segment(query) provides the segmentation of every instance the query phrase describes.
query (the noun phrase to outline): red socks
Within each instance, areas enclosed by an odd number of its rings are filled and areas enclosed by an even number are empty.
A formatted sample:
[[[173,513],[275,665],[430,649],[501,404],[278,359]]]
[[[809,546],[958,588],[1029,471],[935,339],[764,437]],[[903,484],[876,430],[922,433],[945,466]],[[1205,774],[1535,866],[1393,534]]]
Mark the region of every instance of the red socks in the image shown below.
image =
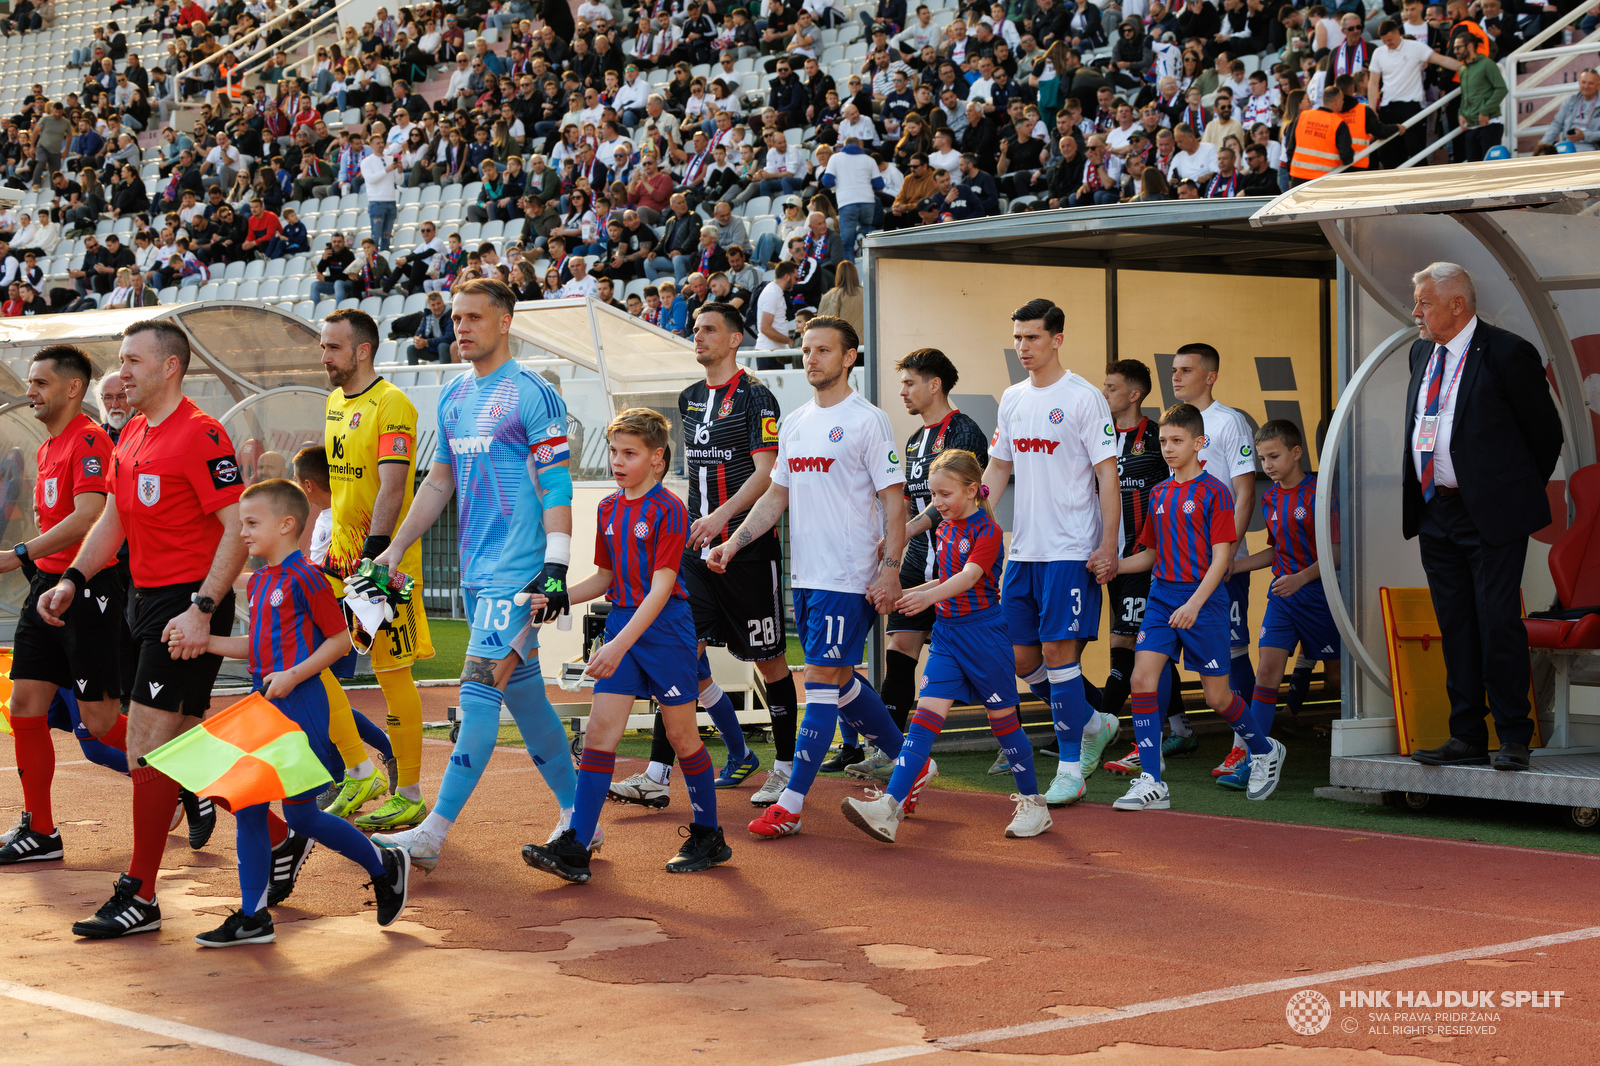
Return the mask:
[[[105,736],[98,738],[101,743],[126,753],[126,733],[128,720],[126,715],[119,715],[113,727]]]
[[[269,807],[267,813],[268,830],[271,846],[275,848],[287,839],[288,829],[286,822]]]
[[[10,719],[14,734],[17,767],[23,791],[25,809],[31,814],[31,827],[37,832],[48,835],[55,831],[51,803],[51,789],[56,761],[47,716],[19,717]]]
[[[154,900],[156,880],[174,810],[178,802],[180,789],[177,782],[153,768],[146,766],[134,766],[130,773],[133,789],[133,853],[127,873],[141,881],[141,899]]]

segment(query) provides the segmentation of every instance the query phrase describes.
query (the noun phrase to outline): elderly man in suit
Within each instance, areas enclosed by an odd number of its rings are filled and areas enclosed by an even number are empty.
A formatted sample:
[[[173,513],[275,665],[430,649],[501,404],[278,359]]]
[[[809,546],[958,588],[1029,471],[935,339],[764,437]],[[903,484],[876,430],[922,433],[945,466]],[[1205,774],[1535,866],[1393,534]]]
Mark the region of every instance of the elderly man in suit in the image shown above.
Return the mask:
[[[1441,630],[1451,708],[1449,741],[1438,748],[1413,752],[1413,760],[1432,765],[1480,765],[1489,762],[1486,715],[1492,712],[1501,746],[1492,763],[1496,770],[1527,770],[1533,725],[1528,698],[1530,675],[1526,632],[1521,619],[1520,587],[1529,536],[1552,521],[1545,487],[1559,456],[1564,438],[1539,354],[1528,341],[1478,319],[1473,281],[1460,265],[1436,262],[1413,276],[1415,309],[1420,338],[1410,349],[1410,380],[1404,417],[1408,428],[1404,455],[1403,530],[1405,538],[1420,537],[1421,557]]]

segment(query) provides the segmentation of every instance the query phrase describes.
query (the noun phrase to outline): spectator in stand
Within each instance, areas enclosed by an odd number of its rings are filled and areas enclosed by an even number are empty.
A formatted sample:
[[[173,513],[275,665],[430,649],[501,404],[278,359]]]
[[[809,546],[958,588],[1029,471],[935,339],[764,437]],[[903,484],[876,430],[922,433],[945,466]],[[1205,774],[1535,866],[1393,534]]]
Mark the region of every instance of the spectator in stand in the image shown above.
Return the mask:
[[[268,211],[261,200],[254,200],[250,206],[250,215],[247,221],[246,236],[241,249],[252,256],[259,254],[273,260],[283,254],[282,227],[281,220],[274,212]]]
[[[1600,146],[1600,72],[1589,68],[1580,74],[1578,80],[1578,92],[1566,98],[1557,110],[1541,140],[1541,144],[1571,143],[1580,151],[1592,151]]]
[[[790,333],[792,326],[788,295],[797,282],[799,269],[796,263],[787,261],[779,264],[774,273],[774,280],[763,288],[756,301],[756,320],[757,334],[755,348],[759,351],[781,350],[791,347]],[[780,359],[773,357],[757,357],[756,370],[775,370],[781,367]]]
[[[354,251],[346,246],[344,234],[335,232],[332,236],[316,266],[317,281],[312,284],[312,298],[331,298],[339,302],[346,298],[350,284],[346,271],[355,258]]]
[[[854,257],[858,237],[870,231],[877,208],[877,192],[884,188],[884,180],[879,174],[877,163],[864,152],[860,138],[848,137],[841,151],[832,156],[821,179],[823,185],[832,191],[837,202],[840,220],[840,233],[844,255]],[[927,156],[918,154],[921,159],[926,170]]]
[[[455,340],[453,322],[446,308],[443,297],[439,292],[430,292],[427,297],[426,304],[411,344],[406,351],[407,365],[417,365],[422,362],[445,363],[453,361],[450,353]]]
[[[1175,186],[1186,180],[1199,184],[1210,179],[1217,171],[1217,150],[1215,146],[1204,143],[1197,137],[1193,128],[1186,123],[1179,123],[1173,131],[1176,150],[1166,176]]]
[[[1263,146],[1253,143],[1245,148],[1246,170],[1242,175],[1238,195],[1247,196],[1277,196],[1280,191],[1278,177],[1269,164],[1267,151]]]
[[[864,332],[864,296],[854,264],[847,260],[839,264],[836,270],[834,286],[823,294],[818,309],[821,315],[838,317],[850,322],[856,329],[859,336]]]

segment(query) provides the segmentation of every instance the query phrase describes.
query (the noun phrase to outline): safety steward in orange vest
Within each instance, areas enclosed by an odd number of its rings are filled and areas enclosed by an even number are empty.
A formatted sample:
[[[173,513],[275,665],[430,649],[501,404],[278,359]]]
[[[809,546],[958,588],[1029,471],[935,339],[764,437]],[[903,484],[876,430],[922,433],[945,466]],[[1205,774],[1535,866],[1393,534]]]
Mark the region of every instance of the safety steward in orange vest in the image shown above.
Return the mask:
[[[1362,147],[1393,134],[1399,126],[1381,124],[1368,105],[1356,101],[1350,111],[1345,111],[1346,96],[1336,87],[1329,87],[1323,93],[1323,106],[1314,110],[1302,111],[1288,137],[1285,149],[1289,153],[1291,184],[1300,184],[1328,173],[1339,166],[1351,164],[1357,151],[1356,140],[1359,131]],[[1366,166],[1365,159],[1359,165]]]

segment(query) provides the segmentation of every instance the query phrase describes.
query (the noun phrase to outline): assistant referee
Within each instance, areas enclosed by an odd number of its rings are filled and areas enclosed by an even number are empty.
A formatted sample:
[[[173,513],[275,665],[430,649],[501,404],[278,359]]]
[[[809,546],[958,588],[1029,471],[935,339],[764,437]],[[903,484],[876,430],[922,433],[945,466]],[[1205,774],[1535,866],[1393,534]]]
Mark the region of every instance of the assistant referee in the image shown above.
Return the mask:
[[[118,547],[127,539],[133,587],[128,610],[137,659],[126,737],[133,790],[133,855],[111,898],[93,917],[74,924],[73,934],[94,939],[109,939],[158,929],[162,921],[154,887],[180,785],[154,768],[137,765],[142,756],[198,724],[208,708],[221,658],[205,652],[209,635],[227,636],[233,624],[233,583],[247,555],[239,534],[240,472],[232,444],[221,425],[182,394],[191,353],[187,336],[175,323],[143,320],[125,329],[120,352],[120,375],[135,415],[123,430],[112,456],[111,498],[59,583],[39,597],[37,611],[48,624],[61,625],[63,613],[99,572],[115,564]]]

